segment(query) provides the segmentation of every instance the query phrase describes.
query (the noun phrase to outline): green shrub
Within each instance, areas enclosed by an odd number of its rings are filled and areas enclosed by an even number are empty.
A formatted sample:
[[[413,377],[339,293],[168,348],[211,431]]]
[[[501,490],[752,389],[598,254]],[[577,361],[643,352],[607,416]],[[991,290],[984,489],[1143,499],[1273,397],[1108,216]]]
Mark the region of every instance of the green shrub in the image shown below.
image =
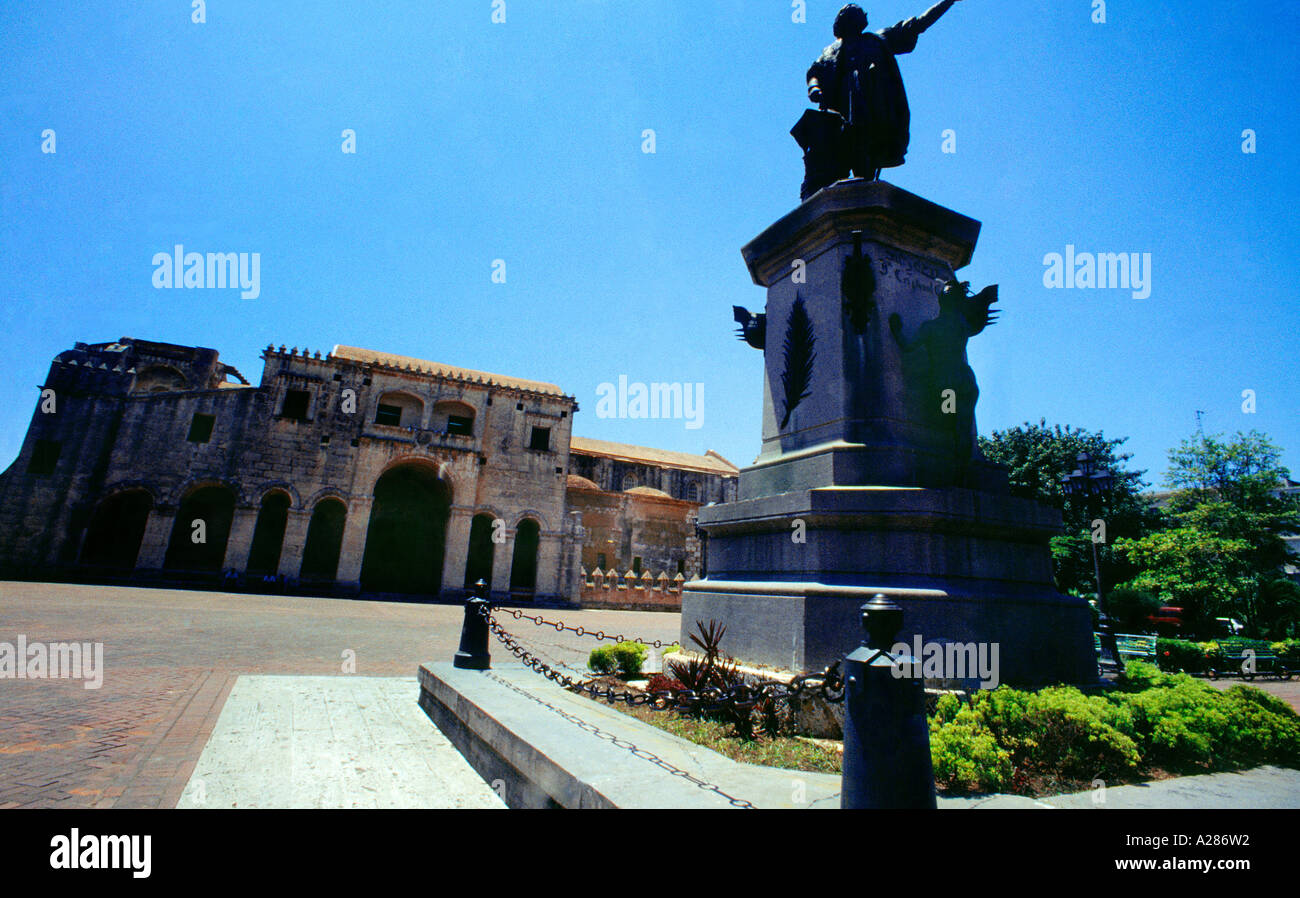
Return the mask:
[[[588,662],[588,667],[593,671],[600,674],[612,674],[617,668],[617,661],[614,654],[614,646],[601,645],[591,651]]]
[[[1284,702],[1252,686],[1237,684],[1222,694],[1225,702],[1229,707],[1229,725],[1219,748],[1224,760],[1235,766],[1252,766],[1268,762],[1300,769],[1300,717]]]
[[[1072,687],[1055,687],[1031,693],[1005,687],[974,693],[967,706],[956,695],[939,696],[930,725],[932,758],[937,782],[955,790],[1033,789],[1045,783],[1059,787],[1099,778],[1123,781],[1153,766],[1174,772],[1245,768],[1267,763],[1300,768],[1300,719],[1287,703],[1243,683],[1224,691],[1185,673],[1168,673],[1149,663],[1133,661],[1126,666],[1128,681],[1123,691],[1089,696]],[[1197,645],[1198,653],[1210,646]]]
[[[1138,739],[1143,743],[1145,761],[1179,772],[1212,766],[1216,751],[1222,748],[1229,724],[1228,710],[1223,695],[1212,686],[1184,675],[1164,675],[1167,679],[1153,687],[1119,696],[1118,702],[1131,710]]]
[[[1100,696],[1087,696],[1074,687],[1062,686],[1049,688],[1033,694],[1027,704],[1025,742],[1032,747],[1035,766],[1075,779],[1090,780],[1095,778],[1114,779],[1130,772],[1142,761],[1137,744],[1132,737],[1133,723],[1131,711]]]
[[[1237,684],[1225,692],[1186,674],[1161,673],[1151,665],[1133,661],[1126,667],[1130,683],[1126,692],[1113,696],[1112,700],[1132,710],[1135,734],[1142,746],[1144,761],[1177,772],[1205,769],[1230,769],[1272,762],[1300,768],[1300,717],[1284,702],[1253,687]]]
[[[949,720],[941,722],[936,718],[930,725],[930,741],[931,757],[935,781],[951,790],[991,792],[1003,791],[1009,787],[1014,771],[1011,753],[999,745],[992,732],[980,724],[978,712],[970,708],[959,708]],[[953,699],[953,705],[959,704],[953,696],[944,696]]]
[[[1160,669],[1175,671],[1183,670],[1189,673],[1203,673],[1211,666],[1210,660],[1217,651],[1208,643],[1198,643],[1186,640],[1159,638],[1157,642],[1156,653]]]
[[[648,647],[642,643],[629,641],[623,641],[611,647],[619,675],[625,678],[634,678],[640,675],[648,653]]]
[[[625,641],[612,646],[602,645],[592,650],[589,656],[588,667],[595,672],[603,675],[616,674],[624,678],[634,678],[640,675],[648,653],[648,647],[641,643]]]

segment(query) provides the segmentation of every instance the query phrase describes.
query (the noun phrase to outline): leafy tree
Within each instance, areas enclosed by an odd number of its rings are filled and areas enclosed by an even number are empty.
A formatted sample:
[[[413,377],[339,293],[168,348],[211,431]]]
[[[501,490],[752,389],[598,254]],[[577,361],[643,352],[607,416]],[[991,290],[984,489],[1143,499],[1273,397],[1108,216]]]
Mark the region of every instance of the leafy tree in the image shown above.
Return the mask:
[[[1098,545],[1104,586],[1120,582],[1136,573],[1125,556],[1110,552],[1109,545],[1118,537],[1141,537],[1159,525],[1160,515],[1141,494],[1147,485],[1143,479],[1144,472],[1124,469],[1132,454],[1119,451],[1127,438],[1107,439],[1102,432],[1058,425],[1048,426],[1044,418],[1037,424],[1027,423],[980,438],[980,447],[987,459],[1006,466],[1012,494],[1041,502],[1062,511],[1065,533],[1051,540],[1057,587],[1063,591],[1092,594],[1097,591],[1092,556],[1093,520],[1105,521],[1105,542]],[[1076,457],[1086,451],[1099,469],[1103,467],[1115,474],[1110,489],[1096,496],[1068,495],[1063,486],[1063,476],[1077,467]]]
[[[1175,490],[1167,505],[1174,529],[1118,543],[1116,547],[1144,569],[1126,585],[1154,591],[1170,604],[1182,605],[1195,626],[1205,628],[1213,616],[1240,616],[1251,635],[1285,632],[1293,618],[1292,592],[1277,583],[1280,565],[1289,557],[1283,535],[1300,531],[1300,519],[1295,501],[1278,495],[1277,487],[1289,480],[1289,472],[1280,464],[1281,450],[1263,434],[1253,431],[1228,438],[1218,435],[1187,439],[1170,452],[1170,467],[1164,482]]]
[[[1193,631],[1207,631],[1213,618],[1231,612],[1245,614],[1248,621],[1254,618],[1243,611],[1256,591],[1256,582],[1251,560],[1252,546],[1244,540],[1226,538],[1195,526],[1185,525],[1149,534],[1137,539],[1118,539],[1115,546],[1117,552],[1125,554],[1141,571],[1124,585],[1128,588],[1157,595],[1164,604],[1182,607],[1184,620]]]

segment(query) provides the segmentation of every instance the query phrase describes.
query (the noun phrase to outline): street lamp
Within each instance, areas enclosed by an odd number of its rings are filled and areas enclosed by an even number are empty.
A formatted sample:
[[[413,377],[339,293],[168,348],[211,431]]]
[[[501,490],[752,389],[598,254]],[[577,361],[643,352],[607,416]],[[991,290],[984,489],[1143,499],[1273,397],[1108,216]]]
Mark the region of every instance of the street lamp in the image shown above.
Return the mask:
[[[1081,497],[1086,503],[1093,497],[1106,493],[1113,487],[1115,478],[1112,472],[1104,466],[1098,466],[1090,454],[1085,451],[1076,456],[1077,468],[1063,477],[1062,482],[1066,495]],[[1090,536],[1094,569],[1098,615],[1098,625],[1104,651],[1108,652],[1121,680],[1124,678],[1124,670],[1117,647],[1114,630],[1107,612],[1103,592],[1097,544],[1096,540]]]

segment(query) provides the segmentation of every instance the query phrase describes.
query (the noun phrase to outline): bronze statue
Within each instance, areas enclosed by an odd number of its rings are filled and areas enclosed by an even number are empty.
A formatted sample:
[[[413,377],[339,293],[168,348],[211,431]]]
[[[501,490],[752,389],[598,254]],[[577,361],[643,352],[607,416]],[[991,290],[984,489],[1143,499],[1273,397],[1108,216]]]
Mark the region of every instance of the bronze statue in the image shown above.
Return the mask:
[[[976,378],[969,364],[966,349],[968,340],[996,322],[997,310],[990,308],[997,301],[998,287],[994,284],[972,296],[968,283],[952,279],[945,284],[939,297],[939,316],[921,325],[914,339],[908,341],[903,338],[901,318],[896,312],[889,317],[890,330],[903,352],[909,354],[919,348],[924,348],[927,356],[915,370],[912,382],[920,397],[927,421],[938,429],[949,432],[954,459],[959,469],[966,468],[974,455],[976,435],[974,413],[979,394]]]
[[[832,29],[836,39],[809,68],[807,75],[808,97],[820,109],[807,111],[791,132],[805,152],[805,178],[801,191],[801,200],[834,182],[851,175],[877,180],[881,169],[903,165],[909,141],[910,111],[895,55],[912,52],[919,37],[958,0],[942,0],[926,12],[875,33],[867,32],[868,17],[859,5],[850,2],[838,12]]]

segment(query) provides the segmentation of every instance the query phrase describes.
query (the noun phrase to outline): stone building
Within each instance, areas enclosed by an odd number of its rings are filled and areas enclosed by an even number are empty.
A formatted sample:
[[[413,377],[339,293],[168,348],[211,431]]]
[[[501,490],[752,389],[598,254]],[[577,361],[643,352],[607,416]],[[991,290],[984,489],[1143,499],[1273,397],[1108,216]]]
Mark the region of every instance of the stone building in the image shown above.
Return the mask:
[[[626,572],[693,576],[701,572],[700,544],[695,531],[695,509],[704,504],[735,501],[737,467],[712,450],[703,456],[576,437],[570,443],[569,508],[581,512],[585,538],[580,552],[583,569]]]
[[[457,595],[481,576],[498,597],[560,599],[578,595],[584,546],[580,511],[569,507],[571,425],[578,403],[557,386],[344,346],[324,355],[267,346],[260,384],[253,385],[209,349],[123,338],[115,343],[83,344],[55,357],[19,456],[0,477],[0,565],[9,576],[210,584],[222,577],[255,588],[262,581],[290,582],[302,590],[333,593]],[[720,488],[699,471],[648,465],[670,487],[703,497]],[[582,457],[600,465],[613,460],[590,453]]]

